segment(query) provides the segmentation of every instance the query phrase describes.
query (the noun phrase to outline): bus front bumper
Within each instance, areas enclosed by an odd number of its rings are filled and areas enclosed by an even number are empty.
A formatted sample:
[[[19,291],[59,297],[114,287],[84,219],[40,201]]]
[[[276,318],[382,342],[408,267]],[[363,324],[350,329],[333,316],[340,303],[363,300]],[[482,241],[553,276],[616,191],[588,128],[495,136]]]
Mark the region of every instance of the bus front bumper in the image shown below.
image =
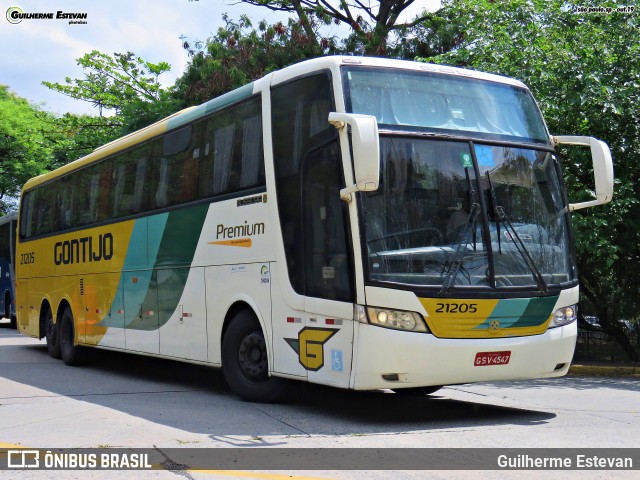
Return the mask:
[[[575,322],[567,326],[549,329],[542,335],[488,339],[444,339],[428,334],[398,331],[360,323],[355,323],[354,361],[350,383],[350,387],[357,390],[388,389],[493,381],[557,377],[567,374],[574,352],[577,335],[577,324]],[[497,352],[502,352],[501,360],[509,352],[509,363],[476,366],[478,355],[483,356]]]

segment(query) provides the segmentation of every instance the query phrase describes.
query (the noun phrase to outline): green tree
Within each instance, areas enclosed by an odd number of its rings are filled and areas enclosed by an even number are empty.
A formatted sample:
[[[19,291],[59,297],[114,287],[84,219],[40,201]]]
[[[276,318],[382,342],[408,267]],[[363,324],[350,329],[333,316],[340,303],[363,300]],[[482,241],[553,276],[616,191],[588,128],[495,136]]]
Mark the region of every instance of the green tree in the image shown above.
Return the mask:
[[[396,56],[407,48],[408,41],[416,38],[416,32],[421,31],[424,35],[424,28],[438,16],[425,11],[410,21],[400,23],[399,18],[408,7],[416,3],[415,0],[381,0],[372,2],[336,0],[240,0],[244,3],[265,8],[274,11],[280,11],[294,14],[308,39],[317,47],[321,47],[321,39],[317,34],[319,25],[340,24],[347,26],[350,32],[343,49],[358,54],[385,56]]]
[[[55,119],[56,132],[52,139],[55,143],[54,152],[54,167],[59,167],[90,153],[96,148],[109,142],[119,137],[122,128],[122,124],[117,117],[101,117],[86,115],[77,115],[68,113]]]
[[[171,95],[171,91],[163,88],[160,83],[159,78],[162,74],[170,70],[170,66],[167,62],[152,63],[135,56],[132,52],[114,54],[113,56],[95,50],[76,60],[83,69],[85,78],[76,79],[66,78],[64,84],[44,81],[43,84],[49,88],[75,99],[86,101],[98,108],[99,116],[103,115],[103,109],[113,110],[121,127],[120,133],[125,134],[148,125],[173,113],[181,107],[182,103],[179,99]]]
[[[225,25],[206,41],[189,41],[183,35],[183,46],[192,58],[184,74],[177,82],[177,94],[190,105],[197,104],[261,77],[268,73],[305,59],[332,54],[371,54],[411,59],[418,55],[434,55],[447,52],[461,41],[463,31],[456,27],[457,23],[436,13],[423,12],[410,22],[398,22],[399,16],[415,1],[411,0],[386,0],[375,2],[354,2],[318,0],[241,0],[246,3],[274,11],[286,12],[292,15],[287,21],[270,24],[262,20],[255,29],[247,15],[234,22],[224,15]],[[343,37],[328,34],[330,25],[347,25]]]
[[[10,92],[7,86],[0,85],[0,210],[6,211],[15,205],[16,198],[19,194],[22,186],[28,179],[50,168],[54,162],[54,146],[50,138],[53,131],[55,120],[53,116],[32,105],[26,100]]]
[[[227,15],[223,15],[224,25],[207,42],[194,42],[184,41],[183,46],[189,53],[192,58],[183,75],[176,83],[176,94],[185,99],[187,105],[199,104],[263,76],[268,73],[304,59],[335,52],[335,39],[325,39],[319,48],[312,39],[305,34],[299,23],[291,19],[286,25],[281,22],[271,25],[264,21],[260,22],[256,30],[248,17],[242,15],[238,21],[232,21]]]
[[[614,159],[616,180],[614,199],[609,205],[578,211],[572,215],[581,285],[581,310],[597,315],[604,330],[614,336],[633,360],[639,359],[618,319],[640,318],[640,285],[636,268],[640,261],[640,232],[636,219],[640,217],[640,117],[638,107],[640,103],[640,17],[637,12],[617,11],[617,2],[581,2],[580,7],[611,8],[610,12],[587,13],[562,0],[537,1],[509,0],[498,2],[487,0],[445,1],[441,14],[459,23],[465,33],[463,41],[450,53],[424,60],[463,66],[519,78],[529,85],[539,102],[552,133],[596,136],[610,145]],[[585,155],[571,151],[564,164],[570,200],[577,201],[592,198],[592,170]]]

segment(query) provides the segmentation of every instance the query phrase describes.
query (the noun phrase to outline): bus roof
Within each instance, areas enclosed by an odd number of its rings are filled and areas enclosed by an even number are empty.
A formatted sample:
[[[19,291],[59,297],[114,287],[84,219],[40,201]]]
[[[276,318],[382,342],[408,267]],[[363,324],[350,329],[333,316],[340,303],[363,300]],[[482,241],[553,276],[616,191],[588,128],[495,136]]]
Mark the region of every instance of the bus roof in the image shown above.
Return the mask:
[[[57,169],[28,180],[22,189],[25,191],[124,150],[202,117],[206,116],[229,105],[252,95],[256,81],[217,97],[197,106],[187,108],[142,129],[122,137],[97,148],[91,153]],[[497,75],[454,67],[403,60],[369,57],[343,56],[327,56],[300,62],[267,75],[270,85],[276,85],[307,73],[324,69],[335,71],[342,66],[364,66],[434,72],[447,75],[462,76],[526,88],[524,84],[514,79]]]

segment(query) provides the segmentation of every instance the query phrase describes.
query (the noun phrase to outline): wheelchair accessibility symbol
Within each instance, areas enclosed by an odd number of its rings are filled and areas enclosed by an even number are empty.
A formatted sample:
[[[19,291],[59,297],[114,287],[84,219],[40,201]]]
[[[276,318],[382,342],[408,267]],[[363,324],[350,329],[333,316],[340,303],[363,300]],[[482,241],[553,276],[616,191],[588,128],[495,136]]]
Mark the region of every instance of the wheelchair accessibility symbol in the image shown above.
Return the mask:
[[[331,350],[331,359],[332,371],[339,372],[343,372],[343,358],[342,353],[344,353],[340,350]]]

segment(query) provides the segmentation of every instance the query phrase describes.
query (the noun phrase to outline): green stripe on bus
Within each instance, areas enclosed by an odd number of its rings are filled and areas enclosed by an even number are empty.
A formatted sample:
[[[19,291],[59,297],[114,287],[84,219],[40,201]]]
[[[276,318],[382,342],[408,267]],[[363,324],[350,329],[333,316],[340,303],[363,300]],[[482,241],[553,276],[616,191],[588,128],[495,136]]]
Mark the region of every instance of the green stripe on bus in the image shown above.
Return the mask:
[[[536,327],[542,325],[549,317],[558,300],[558,296],[547,297],[528,299],[505,299],[499,300],[496,306],[486,320],[474,328],[481,330],[490,328],[490,324],[492,320],[499,320],[500,324],[500,328]]]

